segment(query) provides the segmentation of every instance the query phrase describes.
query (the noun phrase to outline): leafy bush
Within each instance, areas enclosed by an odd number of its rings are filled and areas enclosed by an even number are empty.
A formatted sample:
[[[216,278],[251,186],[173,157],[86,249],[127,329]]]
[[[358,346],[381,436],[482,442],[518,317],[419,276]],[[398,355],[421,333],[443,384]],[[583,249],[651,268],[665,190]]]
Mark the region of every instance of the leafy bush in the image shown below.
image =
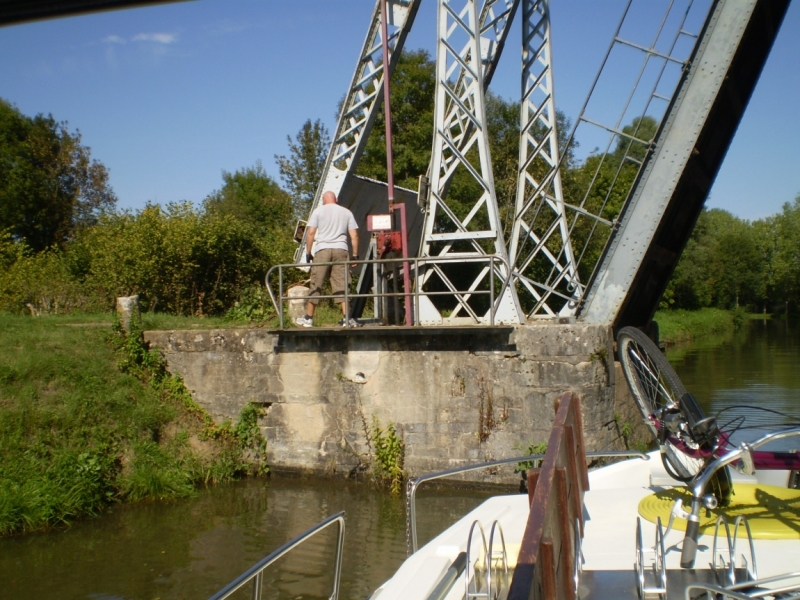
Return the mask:
[[[116,297],[138,294],[144,308],[179,315],[223,315],[239,300],[246,320],[263,320],[268,317],[270,304],[264,291],[257,292],[257,284],[274,263],[291,261],[291,237],[281,229],[267,230],[228,214],[202,212],[183,202],[162,207],[150,205],[140,212],[106,213],[95,226],[86,228],[62,250],[50,249],[35,254],[22,242],[13,239],[8,232],[0,235],[0,310],[25,313],[27,303],[40,313],[61,314],[77,311],[87,312],[112,309]]]
[[[405,478],[404,465],[405,448],[404,443],[398,434],[395,427],[391,421],[384,430],[377,417],[373,416],[373,421],[370,436],[371,445],[374,450],[373,473],[376,480],[389,488],[393,494],[399,494],[402,490],[402,485]]]
[[[530,440],[525,444],[515,444],[513,448],[521,451],[527,455],[541,455],[545,453],[547,449],[548,443],[544,441],[536,443]],[[535,467],[534,462],[542,463],[540,459],[536,461],[525,461],[518,463],[517,467],[515,467],[515,472],[521,472]]]
[[[245,289],[239,298],[230,309],[226,312],[225,317],[230,320],[237,321],[250,321],[263,322],[269,320],[274,320],[277,315],[268,293],[265,288],[258,286],[250,286]]]
[[[102,309],[104,303],[93,292],[90,287],[76,279],[64,252],[55,247],[35,254],[21,241],[13,241],[8,234],[4,235],[0,234],[0,310],[12,312],[29,311],[40,314],[62,314],[75,311],[92,312]]]
[[[262,277],[275,258],[282,257],[278,248],[270,248],[265,237],[257,233],[254,228],[230,215],[210,216],[196,210],[188,204],[171,204],[165,210],[151,205],[136,214],[126,213],[107,216],[81,240],[89,250],[91,266],[87,278],[111,303],[116,296],[139,294],[144,306],[150,311],[157,309],[176,314],[221,314],[239,297],[244,290]]]

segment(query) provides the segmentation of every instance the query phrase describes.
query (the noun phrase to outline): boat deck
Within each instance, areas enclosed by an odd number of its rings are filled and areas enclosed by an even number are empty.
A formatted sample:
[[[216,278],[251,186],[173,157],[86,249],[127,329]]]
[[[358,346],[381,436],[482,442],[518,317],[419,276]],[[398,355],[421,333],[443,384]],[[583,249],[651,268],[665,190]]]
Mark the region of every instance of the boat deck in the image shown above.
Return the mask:
[[[584,497],[585,530],[582,544],[583,572],[581,579],[581,599],[638,598],[634,566],[636,558],[636,528],[639,502],[648,495],[665,488],[683,485],[666,475],[657,452],[650,455],[650,460],[630,459],[589,473],[590,486]],[[488,542],[492,523],[497,519],[502,526],[510,568],[514,566],[529,512],[526,495],[508,495],[491,498],[432,540],[406,561],[392,578],[377,590],[371,600],[404,600],[426,598],[459,554],[466,551],[469,530],[475,520],[481,523]],[[693,581],[715,581],[711,571],[713,535],[700,536],[695,569],[681,569],[679,565],[683,531],[670,531],[665,541],[668,582],[668,598],[682,598],[686,584]],[[759,578],[797,570],[798,556],[798,540],[758,540],[754,541]],[[655,538],[655,525],[642,519],[644,547],[653,547]],[[444,598],[451,600],[464,598],[463,576]],[[757,479],[735,473],[733,483],[755,483]],[[772,480],[760,483],[778,483],[775,478],[787,477],[787,472],[768,472]],[[473,548],[480,546],[479,534],[475,533]],[[746,545],[740,542],[739,555]]]

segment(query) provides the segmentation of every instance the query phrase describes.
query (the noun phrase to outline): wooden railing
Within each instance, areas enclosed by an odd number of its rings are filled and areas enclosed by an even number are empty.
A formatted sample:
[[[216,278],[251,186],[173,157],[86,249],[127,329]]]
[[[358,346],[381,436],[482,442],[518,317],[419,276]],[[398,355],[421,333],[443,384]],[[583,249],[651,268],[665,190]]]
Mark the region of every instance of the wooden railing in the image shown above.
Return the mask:
[[[577,556],[583,533],[583,496],[589,485],[579,400],[577,396],[567,392],[555,401],[556,416],[541,468],[528,471],[528,493],[531,508],[508,597],[509,600],[576,600]]]

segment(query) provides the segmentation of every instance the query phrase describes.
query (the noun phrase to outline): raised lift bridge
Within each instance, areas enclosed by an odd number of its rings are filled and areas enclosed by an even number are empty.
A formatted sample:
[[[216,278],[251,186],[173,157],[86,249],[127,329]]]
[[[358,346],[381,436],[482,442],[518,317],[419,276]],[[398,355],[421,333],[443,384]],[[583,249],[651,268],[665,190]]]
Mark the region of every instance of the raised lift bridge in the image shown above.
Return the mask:
[[[313,206],[318,206],[323,192],[332,189],[359,220],[361,258],[377,259],[403,250],[412,260],[405,262],[409,288],[394,301],[396,315],[408,308],[408,325],[522,324],[537,319],[647,327],[689,237],[748,102],[789,5],[789,0],[629,0],[572,131],[558,137],[548,0],[424,0],[437,3],[436,89],[433,151],[428,171],[418,191],[394,190],[389,169],[391,206],[404,212],[408,237],[403,243],[396,231],[381,231],[376,245],[367,229],[368,215],[389,212],[385,185],[354,175],[382,101],[385,71],[391,75],[422,0],[377,0],[366,36],[342,109]],[[522,25],[519,161],[515,202],[500,211],[493,177],[486,118],[486,94],[516,17]],[[0,4],[0,25],[78,13],[151,4],[159,0],[14,0]],[[386,270],[386,264],[362,269],[360,291],[399,289],[401,266]],[[568,186],[565,151],[575,141],[601,150],[590,156]],[[449,186],[459,171],[474,179],[478,192],[467,204],[448,201]],[[306,254],[302,236],[297,258]],[[394,288],[371,286],[389,280]]]
[[[435,117],[432,160],[412,206],[407,197],[414,192],[402,191],[410,218],[407,253],[418,260],[408,263],[413,282],[412,321],[417,325],[517,324],[543,319],[623,326],[647,326],[690,235],[750,97],[789,4],[789,0],[688,0],[667,2],[629,1],[572,131],[560,146],[556,119],[548,0],[438,0]],[[362,257],[383,256],[382,250],[399,250],[384,233],[378,248],[369,244],[365,214],[375,212],[375,195],[385,195],[378,182],[367,182],[354,174],[383,98],[382,3],[386,1],[388,62],[390,77],[422,0],[378,0],[342,110],[313,207],[317,206],[324,190],[331,190],[360,217]],[[516,200],[500,214],[492,172],[485,104],[487,90],[503,51],[510,27],[517,16],[522,21],[521,128]],[[581,175],[566,186],[564,147],[577,140],[602,149],[585,160]],[[476,180],[478,192],[469,204],[448,202],[449,185],[459,170]],[[306,256],[302,240],[297,259]]]

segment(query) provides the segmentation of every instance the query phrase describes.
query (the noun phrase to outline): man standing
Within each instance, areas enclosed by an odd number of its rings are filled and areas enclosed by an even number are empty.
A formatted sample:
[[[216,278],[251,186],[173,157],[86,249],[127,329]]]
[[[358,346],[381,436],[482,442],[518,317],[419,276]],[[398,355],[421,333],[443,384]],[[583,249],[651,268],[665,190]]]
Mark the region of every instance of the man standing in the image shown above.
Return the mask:
[[[338,265],[311,265],[311,289],[308,296],[318,296],[326,278],[330,275],[333,296],[345,295],[347,262],[351,255],[354,261],[358,256],[358,226],[351,211],[337,204],[338,200],[333,191],[326,191],[322,197],[322,205],[313,212],[307,224],[306,243],[308,262],[320,263],[331,262],[342,262]],[[313,315],[320,298],[311,298],[306,305],[306,314],[294,320],[299,325],[305,327],[313,327]],[[340,304],[343,315],[340,325],[352,327],[358,326],[356,319],[349,319],[345,311],[344,298],[336,300]],[[348,236],[351,244],[352,252],[348,253]],[[309,251],[314,251],[313,260]]]

